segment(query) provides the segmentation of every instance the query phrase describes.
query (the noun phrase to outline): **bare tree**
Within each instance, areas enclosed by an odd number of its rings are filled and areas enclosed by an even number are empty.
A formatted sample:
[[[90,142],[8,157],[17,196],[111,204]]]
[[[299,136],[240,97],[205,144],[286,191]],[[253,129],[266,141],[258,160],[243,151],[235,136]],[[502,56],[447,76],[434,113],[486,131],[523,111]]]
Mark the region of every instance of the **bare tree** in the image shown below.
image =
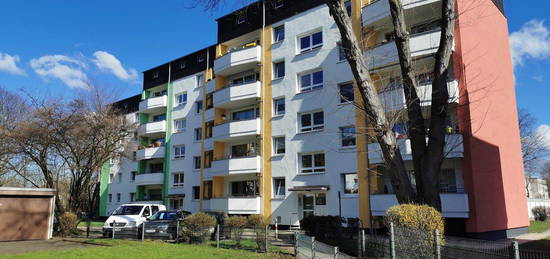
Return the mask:
[[[15,127],[16,123],[22,120],[25,110],[25,102],[21,97],[6,90],[0,87],[0,187],[2,184],[3,180],[12,182],[12,179],[4,179],[5,177],[12,176],[10,168],[19,164],[19,161],[13,153],[13,148],[7,136]]]
[[[524,167],[526,175],[531,177],[534,176],[536,169],[539,165],[540,159],[548,155],[549,153],[548,147],[544,143],[543,136],[537,133],[535,127],[537,121],[535,117],[530,113],[526,110],[521,108],[518,110],[519,116],[519,126],[521,139],[522,151],[522,156],[524,163]]]

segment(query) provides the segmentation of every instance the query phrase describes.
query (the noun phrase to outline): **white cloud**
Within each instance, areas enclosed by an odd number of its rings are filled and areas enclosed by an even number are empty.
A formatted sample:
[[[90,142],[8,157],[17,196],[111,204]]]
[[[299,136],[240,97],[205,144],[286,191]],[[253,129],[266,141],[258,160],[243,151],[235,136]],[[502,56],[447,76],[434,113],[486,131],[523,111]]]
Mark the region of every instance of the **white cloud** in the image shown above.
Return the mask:
[[[532,79],[539,82],[543,82],[544,81],[544,77],[541,75],[536,75],[538,76],[533,76]]]
[[[86,64],[76,59],[62,55],[47,55],[30,61],[31,66],[38,75],[45,79],[49,77],[58,79],[64,82],[68,86],[72,88],[78,88],[89,89],[89,82],[86,74],[83,70],[88,66]]]
[[[534,19],[524,24],[520,30],[510,34],[510,42],[513,66],[522,65],[525,59],[536,59],[540,60],[550,58],[550,29],[544,25],[544,21]]]
[[[538,138],[536,139],[540,139],[549,150],[550,148],[550,125],[544,124],[538,127],[535,132]]]
[[[92,55],[96,58],[92,60],[96,65],[101,70],[110,72],[118,78],[122,80],[128,81],[136,79],[138,75],[136,70],[131,68],[125,69],[119,60],[113,55],[105,51],[97,51]]]
[[[25,71],[17,66],[17,64],[20,60],[19,56],[15,55],[11,55],[4,53],[0,52],[0,71],[4,71],[15,75],[26,75]]]

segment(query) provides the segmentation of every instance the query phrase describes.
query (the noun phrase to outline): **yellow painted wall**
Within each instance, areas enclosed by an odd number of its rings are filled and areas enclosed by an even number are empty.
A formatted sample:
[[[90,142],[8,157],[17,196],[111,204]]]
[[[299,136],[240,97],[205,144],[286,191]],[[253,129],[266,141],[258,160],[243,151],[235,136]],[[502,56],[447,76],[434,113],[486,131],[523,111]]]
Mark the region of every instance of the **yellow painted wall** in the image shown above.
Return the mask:
[[[225,178],[220,176],[214,176],[213,179],[213,198],[220,198],[224,196],[224,186]]]
[[[271,122],[272,106],[272,87],[271,83],[272,67],[271,44],[272,29],[271,26],[266,26],[261,32],[262,58],[262,68],[261,79],[263,84],[261,94],[262,134],[262,143],[261,147],[262,153],[262,162],[260,182],[261,186],[262,206],[261,214],[265,217],[270,219],[272,212],[271,208],[272,170],[271,160],[272,134]]]

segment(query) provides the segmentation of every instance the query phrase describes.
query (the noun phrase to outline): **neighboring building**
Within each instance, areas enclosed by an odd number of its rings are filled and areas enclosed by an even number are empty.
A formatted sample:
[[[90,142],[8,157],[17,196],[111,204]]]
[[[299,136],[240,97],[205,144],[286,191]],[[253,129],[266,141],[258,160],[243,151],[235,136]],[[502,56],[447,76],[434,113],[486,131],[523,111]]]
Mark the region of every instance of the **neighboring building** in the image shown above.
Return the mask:
[[[547,181],[545,179],[535,178],[531,178],[527,179],[527,185],[528,189],[527,192],[528,198],[537,199],[546,199],[550,198]]]
[[[157,200],[171,207],[193,211],[216,211],[242,215],[262,214],[285,225],[296,225],[306,215],[337,215],[360,218],[364,227],[370,227],[370,215],[382,217],[388,207],[397,203],[383,166],[379,146],[360,134],[365,128],[363,116],[354,106],[353,77],[339,44],[340,36],[326,5],[321,0],[299,1],[279,0],[266,3],[264,18],[262,2],[251,4],[244,11],[237,11],[218,19],[218,43],[144,72],[143,91],[139,105],[140,121],[136,167],[122,170],[124,174],[136,169],[135,191],[137,200]],[[519,136],[506,18],[502,12],[502,1],[474,1],[479,7],[469,9],[474,0],[457,0],[457,10],[460,15],[456,30],[455,46],[451,67],[453,77],[449,82],[449,126],[445,159],[442,164],[442,210],[452,231],[487,238],[500,238],[526,232],[528,221]],[[351,0],[348,4],[355,32],[365,43],[365,52],[383,103],[390,114],[405,109],[403,89],[400,84],[397,54],[391,35],[392,31],[388,1]],[[411,49],[418,75],[422,105],[429,108],[433,59],[439,43],[440,1],[423,0],[405,3],[407,20],[411,28]],[[412,172],[410,144],[402,120],[394,127],[407,166]],[[109,188],[112,199],[116,199],[115,181]]]

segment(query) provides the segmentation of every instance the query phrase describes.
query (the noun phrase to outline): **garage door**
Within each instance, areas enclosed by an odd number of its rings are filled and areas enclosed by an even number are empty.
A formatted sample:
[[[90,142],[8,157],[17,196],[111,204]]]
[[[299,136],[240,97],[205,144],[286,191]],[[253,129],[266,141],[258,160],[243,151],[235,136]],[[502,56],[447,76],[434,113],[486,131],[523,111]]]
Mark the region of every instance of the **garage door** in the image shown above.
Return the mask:
[[[41,239],[48,239],[48,234],[50,221],[51,201],[51,197],[0,196],[0,231],[0,241],[26,240]]]

